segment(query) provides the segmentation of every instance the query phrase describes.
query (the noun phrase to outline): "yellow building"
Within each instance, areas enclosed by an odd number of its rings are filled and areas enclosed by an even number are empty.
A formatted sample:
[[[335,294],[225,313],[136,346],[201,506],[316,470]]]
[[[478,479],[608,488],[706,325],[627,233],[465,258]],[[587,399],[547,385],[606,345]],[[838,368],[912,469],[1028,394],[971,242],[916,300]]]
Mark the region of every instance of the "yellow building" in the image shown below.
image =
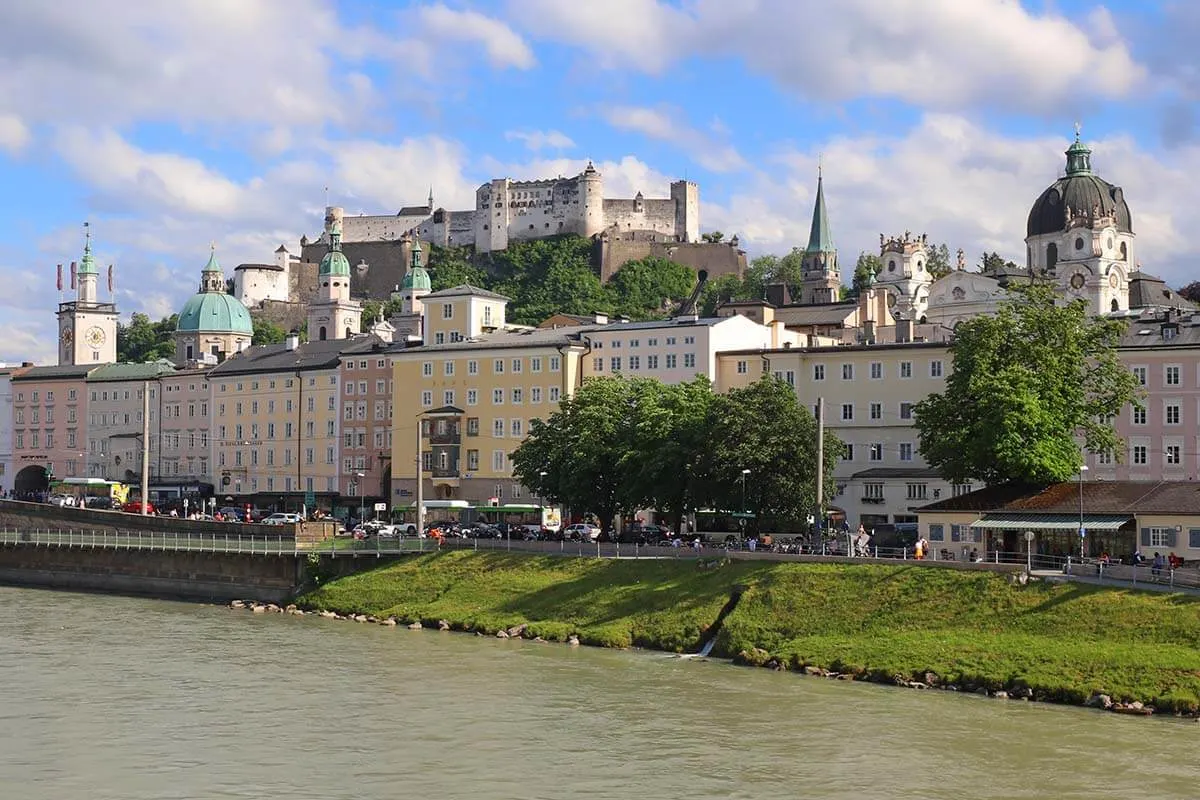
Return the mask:
[[[501,502],[537,502],[512,474],[510,455],[525,437],[533,419],[545,418],[555,411],[561,398],[570,395],[579,383],[581,359],[586,351],[585,328],[505,330],[480,337],[488,329],[503,324],[505,297],[469,287],[458,287],[425,297],[426,324],[436,343],[394,351],[392,442],[392,506],[407,506],[415,500],[418,421],[422,424],[420,438],[425,480],[422,490],[428,500],[463,500],[474,505],[496,498]]]
[[[847,445],[846,454],[835,471],[838,495],[825,500],[836,521],[844,520],[854,529],[861,521],[868,529],[883,524],[916,523],[914,508],[937,499],[971,491],[971,486],[950,486],[921,457],[917,432],[913,424],[913,406],[932,393],[943,391],[951,360],[946,343],[909,342],[898,344],[850,345],[762,350],[725,351],[719,354],[715,383],[724,391],[752,383],[767,372],[794,386],[800,403],[815,411],[819,399],[823,402],[825,427]]]
[[[213,419],[210,436],[213,446],[213,468],[218,499],[238,505],[251,504],[265,508],[297,510],[303,507],[331,510],[338,498],[340,405],[339,400],[341,354],[357,349],[369,350],[380,341],[372,336],[301,343],[293,335],[283,344],[253,347],[216,366],[208,373]]]

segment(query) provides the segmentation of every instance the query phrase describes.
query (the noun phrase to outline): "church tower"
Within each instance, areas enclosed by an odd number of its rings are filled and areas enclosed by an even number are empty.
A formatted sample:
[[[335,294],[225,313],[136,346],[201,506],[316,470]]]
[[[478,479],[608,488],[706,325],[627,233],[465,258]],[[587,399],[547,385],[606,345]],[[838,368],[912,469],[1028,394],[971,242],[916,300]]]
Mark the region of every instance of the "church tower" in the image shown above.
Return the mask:
[[[888,292],[887,303],[895,319],[923,322],[928,310],[929,288],[933,280],[927,268],[928,252],[928,240],[925,234],[915,235],[906,230],[903,235],[887,238],[880,234],[880,258],[883,268],[877,278],[877,285]]]
[[[802,280],[799,304],[806,305],[832,303],[838,301],[842,284],[837,259],[837,251],[832,238],[824,196],[822,171],[819,166],[817,191],[812,217],[809,240],[802,259]]]
[[[348,260],[341,250],[342,224],[343,210],[339,207],[326,207],[325,232],[330,248],[319,265],[317,297],[309,304],[307,327],[309,341],[317,341],[348,338],[360,332],[361,326],[362,306],[350,298],[350,266]]]
[[[113,302],[101,303],[98,299],[98,285],[99,273],[92,253],[90,227],[85,223],[85,246],[83,256],[78,266],[72,263],[71,285],[77,289],[77,300],[60,303],[57,315],[59,322],[59,366],[114,363],[117,357],[117,310]],[[109,279],[110,296],[112,289],[112,275],[110,266]]]

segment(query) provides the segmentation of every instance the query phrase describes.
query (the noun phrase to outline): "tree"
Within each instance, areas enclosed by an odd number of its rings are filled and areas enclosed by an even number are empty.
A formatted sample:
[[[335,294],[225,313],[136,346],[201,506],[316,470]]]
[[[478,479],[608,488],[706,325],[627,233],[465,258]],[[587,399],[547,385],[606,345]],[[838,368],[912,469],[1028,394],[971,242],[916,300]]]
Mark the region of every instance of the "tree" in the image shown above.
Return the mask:
[[[1189,284],[1176,290],[1177,294],[1184,299],[1195,304],[1200,304],[1200,280]]]
[[[630,414],[636,390],[634,381],[617,377],[586,379],[574,395],[561,401],[558,409],[545,422],[534,418],[527,437],[512,454],[513,474],[534,493],[575,510],[596,512],[606,529],[620,512],[631,509],[622,464],[627,463],[632,447]]]
[[[867,277],[876,278],[883,268],[881,259],[876,255],[860,252],[855,266],[850,293],[856,296],[860,295],[866,284]]]
[[[746,509],[755,512],[759,519],[770,516],[796,520],[815,512],[816,502],[817,448],[816,421],[808,409],[801,406],[793,388],[783,381],[770,375],[765,375],[751,385],[714,396],[709,408],[709,416],[700,472],[708,484],[696,492],[719,508],[742,509],[744,488]],[[832,497],[835,489],[832,472],[844,449],[837,437],[826,431],[823,477],[825,497]],[[743,478],[746,469],[751,471]]]
[[[671,306],[678,306],[690,295],[697,281],[696,273],[690,268],[659,257],[649,257],[644,259],[627,262],[611,278],[605,287],[616,312],[634,319],[662,318]]]
[[[1035,284],[1011,289],[1017,296],[1001,305],[996,316],[981,316],[959,324],[950,349],[954,364],[943,393],[930,395],[914,408],[922,455],[945,479],[958,483],[981,481],[987,484],[1010,482],[1047,483],[1066,480],[1077,474],[1082,460],[1077,436],[1081,436],[1087,452],[1121,454],[1120,442],[1110,420],[1129,403],[1140,404],[1136,379],[1120,362],[1116,348],[1126,323],[1088,316],[1086,302],[1079,300],[1064,307],[1056,305],[1056,294],[1049,286]]]
[[[701,234],[702,240],[707,243],[719,243],[724,239],[724,235],[720,230]]]
[[[148,315],[138,312],[134,312],[128,325],[117,323],[117,355],[118,361],[130,363],[143,363],[164,358],[172,358],[176,352],[172,336],[178,324],[178,315],[171,315],[157,322],[152,322]]]
[[[288,332],[281,326],[265,318],[253,319],[253,331],[252,344],[259,345],[277,344],[285,341]]]
[[[952,270],[949,246],[945,243],[928,248],[925,267],[930,276],[935,280],[945,276]]]
[[[773,282],[781,282],[786,284],[791,292],[796,292],[803,282],[803,262],[804,252],[798,248],[793,248],[788,254],[779,259],[773,278]]]
[[[705,317],[715,316],[717,305],[733,300],[753,299],[762,295],[752,294],[746,289],[746,283],[733,274],[725,274],[709,280],[702,290],[697,304],[700,314]]]
[[[458,247],[446,247],[430,246],[426,266],[430,275],[432,291],[436,291],[464,284],[469,284],[482,288],[489,288],[490,282],[485,270],[473,264],[466,248]]]
[[[988,273],[1018,269],[1017,263],[1011,261],[1007,261],[995,251],[988,253],[984,253],[981,258],[980,267],[981,272]]]
[[[385,320],[394,315],[401,313],[403,306],[403,301],[398,299],[390,299],[383,302],[376,300],[367,300],[363,302],[363,311],[361,321],[361,327],[364,332],[377,322]]]

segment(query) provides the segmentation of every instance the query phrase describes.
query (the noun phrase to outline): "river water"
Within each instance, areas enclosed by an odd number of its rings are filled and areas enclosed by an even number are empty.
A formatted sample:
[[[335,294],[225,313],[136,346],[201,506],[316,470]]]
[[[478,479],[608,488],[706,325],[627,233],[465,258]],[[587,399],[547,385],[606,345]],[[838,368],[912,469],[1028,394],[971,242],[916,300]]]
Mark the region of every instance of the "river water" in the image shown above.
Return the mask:
[[[895,798],[973,800],[984,798],[1193,798],[1200,794],[1196,723],[1124,717],[1077,709],[824,680],[641,652],[618,652],[229,610],[222,607],[0,587],[0,797],[22,800],[225,798],[342,798],[532,799],[544,798]]]

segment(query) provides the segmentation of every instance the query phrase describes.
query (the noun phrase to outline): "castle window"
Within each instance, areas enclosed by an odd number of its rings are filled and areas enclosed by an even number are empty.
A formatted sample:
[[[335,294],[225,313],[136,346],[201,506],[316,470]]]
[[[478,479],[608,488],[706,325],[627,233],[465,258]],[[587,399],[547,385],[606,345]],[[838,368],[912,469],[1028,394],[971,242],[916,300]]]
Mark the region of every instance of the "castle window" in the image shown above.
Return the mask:
[[[1053,269],[1057,263],[1058,257],[1057,246],[1055,243],[1051,243],[1047,246],[1046,269]]]
[[[896,264],[894,260],[889,260],[888,265],[888,269],[891,273],[891,271],[895,271],[896,267]]]
[[[1127,247],[1125,242],[1121,242],[1119,245],[1119,258],[1123,261],[1127,260]]]
[[[1077,237],[1075,240],[1074,246],[1077,251],[1083,249],[1084,245],[1084,241],[1082,237]]]

